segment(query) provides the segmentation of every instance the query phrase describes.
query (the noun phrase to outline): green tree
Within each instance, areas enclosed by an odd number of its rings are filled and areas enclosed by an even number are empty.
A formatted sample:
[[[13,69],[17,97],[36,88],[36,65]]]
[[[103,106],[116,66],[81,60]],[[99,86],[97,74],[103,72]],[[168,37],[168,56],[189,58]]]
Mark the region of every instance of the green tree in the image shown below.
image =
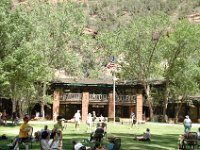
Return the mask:
[[[199,26],[192,24],[186,20],[182,20],[184,21],[178,21],[174,23],[171,28],[172,29],[168,37],[164,37],[162,40],[160,49],[162,50],[162,57],[165,62],[165,67],[163,67],[163,76],[166,82],[166,89],[164,105],[163,110],[163,116],[164,114],[165,116],[168,103],[168,99],[171,92],[172,91],[176,93],[176,95],[182,96],[183,100],[189,96],[195,93],[197,88],[197,82],[193,79],[197,76],[196,73],[199,72],[199,68],[197,67],[198,59],[194,60],[191,58],[196,58],[193,56],[199,56],[198,51],[199,51],[199,47],[198,46],[200,33],[199,30]],[[171,85],[170,86],[170,82],[175,83]]]
[[[57,5],[53,5],[44,1],[27,1],[25,5],[17,5],[14,10],[7,9],[8,13],[2,13],[2,18],[3,23],[1,24],[2,28],[1,33],[5,36],[1,38],[1,41],[6,40],[1,47],[3,50],[1,57],[1,86],[6,92],[5,94],[2,90],[2,95],[6,95],[13,100],[13,111],[15,111],[15,101],[17,102],[22,99],[28,101],[29,94],[34,89],[33,93],[37,94],[42,93],[42,96],[31,96],[35,98],[40,97],[42,106],[42,114],[45,115],[43,110],[46,91],[46,83],[52,80],[54,69],[65,69],[67,73],[71,73],[73,75],[80,75],[81,71],[80,67],[81,61],[81,48],[85,38],[84,36],[80,36],[83,30],[84,24],[84,17],[81,9],[78,4],[71,2],[67,2]],[[37,83],[43,87],[42,92],[36,91],[41,89],[36,87]],[[74,12],[74,16],[70,14]],[[23,88],[26,92],[22,92]],[[29,93],[26,91],[30,89]],[[9,2],[7,6],[10,6]]]
[[[102,42],[107,49],[108,49],[107,53],[114,53],[119,55],[118,61],[122,60],[120,64],[121,66],[121,72],[118,74],[121,80],[140,81],[144,87],[145,92],[149,106],[150,110],[150,116],[152,120],[153,114],[153,103],[151,95],[151,87],[148,81],[154,79],[161,78],[160,74],[159,62],[161,62],[160,58],[161,52],[158,46],[161,36],[165,36],[167,27],[169,19],[166,15],[161,16],[157,16],[141,17],[135,18],[128,26],[121,28],[117,31],[113,33],[108,33],[101,36],[100,39],[107,42]]]

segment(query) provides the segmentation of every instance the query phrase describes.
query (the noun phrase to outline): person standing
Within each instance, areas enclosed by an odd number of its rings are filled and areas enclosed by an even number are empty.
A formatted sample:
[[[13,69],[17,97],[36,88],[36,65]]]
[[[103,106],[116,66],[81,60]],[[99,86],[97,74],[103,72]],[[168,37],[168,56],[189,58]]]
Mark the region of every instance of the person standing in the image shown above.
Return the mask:
[[[77,110],[77,111],[74,116],[75,124],[75,129],[79,130],[80,122],[81,115],[80,114],[80,110]]]
[[[62,122],[64,118],[61,116],[57,116],[57,121],[54,125],[54,127],[52,131],[53,132],[57,132],[59,130],[63,131],[63,123]]]
[[[188,115],[186,115],[184,120],[183,123],[184,127],[184,131],[185,133],[190,132],[190,131],[192,124],[191,120]]]
[[[134,125],[136,124],[136,118],[134,112],[132,112],[131,115],[131,129],[133,126]]]
[[[2,113],[0,111],[0,125],[4,125],[4,121],[2,119]]]
[[[87,118],[88,132],[91,132],[92,125],[93,123],[93,119],[91,113],[89,113]]]
[[[94,111],[92,112],[93,122],[95,122],[96,118],[96,112]]]
[[[5,125],[7,125],[7,114],[5,109],[2,114],[2,120],[3,120]]]
[[[197,139],[200,140],[200,128],[199,126],[197,133]]]

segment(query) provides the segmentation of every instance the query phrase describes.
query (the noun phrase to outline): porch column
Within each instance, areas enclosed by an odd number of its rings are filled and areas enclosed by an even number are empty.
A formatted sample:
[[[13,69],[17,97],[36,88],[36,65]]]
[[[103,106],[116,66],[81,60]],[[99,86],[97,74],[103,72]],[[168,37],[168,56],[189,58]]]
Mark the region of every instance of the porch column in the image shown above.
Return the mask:
[[[108,95],[108,118],[114,118],[114,106],[113,93],[110,92]]]
[[[60,92],[57,88],[55,91],[54,89],[53,98],[53,107],[52,112],[53,110],[52,114],[55,114],[56,112],[56,116],[59,115],[60,101]],[[54,119],[56,119],[55,117]]]
[[[142,94],[140,93],[138,93],[136,97],[136,116],[137,122],[141,122],[142,120],[142,116],[143,110],[142,112],[143,106]]]
[[[85,122],[87,121],[88,112],[89,102],[89,93],[88,88],[84,88],[83,92],[82,101],[82,113],[81,111],[82,117],[82,121]]]

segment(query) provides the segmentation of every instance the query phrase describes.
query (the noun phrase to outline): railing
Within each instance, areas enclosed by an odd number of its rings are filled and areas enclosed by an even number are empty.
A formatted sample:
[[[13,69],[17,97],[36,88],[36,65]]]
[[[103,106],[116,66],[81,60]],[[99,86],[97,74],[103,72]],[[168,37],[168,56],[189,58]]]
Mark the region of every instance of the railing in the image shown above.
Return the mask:
[[[62,101],[82,101],[82,93],[64,93],[61,98]],[[129,102],[136,103],[136,96],[134,95],[116,95],[116,100],[115,98],[116,102],[119,102],[124,103]],[[96,101],[103,102],[108,102],[108,95],[106,94],[89,94],[89,101],[92,102]]]
[[[102,102],[108,101],[108,97],[107,94],[89,94],[89,101],[102,101],[100,102],[104,101]]]
[[[61,98],[63,101],[82,101],[82,93],[66,93],[62,95],[64,96]]]
[[[136,103],[136,96],[134,95],[117,95],[116,98],[116,102],[131,102]]]

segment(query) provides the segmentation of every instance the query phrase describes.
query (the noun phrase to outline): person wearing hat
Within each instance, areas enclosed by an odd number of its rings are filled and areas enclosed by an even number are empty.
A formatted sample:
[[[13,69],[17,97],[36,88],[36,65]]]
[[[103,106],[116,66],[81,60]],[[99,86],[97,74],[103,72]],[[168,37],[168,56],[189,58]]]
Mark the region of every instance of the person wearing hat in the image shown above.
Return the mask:
[[[192,124],[191,120],[188,115],[186,115],[184,120],[183,123],[184,127],[184,131],[185,133],[190,132],[190,131]]]

